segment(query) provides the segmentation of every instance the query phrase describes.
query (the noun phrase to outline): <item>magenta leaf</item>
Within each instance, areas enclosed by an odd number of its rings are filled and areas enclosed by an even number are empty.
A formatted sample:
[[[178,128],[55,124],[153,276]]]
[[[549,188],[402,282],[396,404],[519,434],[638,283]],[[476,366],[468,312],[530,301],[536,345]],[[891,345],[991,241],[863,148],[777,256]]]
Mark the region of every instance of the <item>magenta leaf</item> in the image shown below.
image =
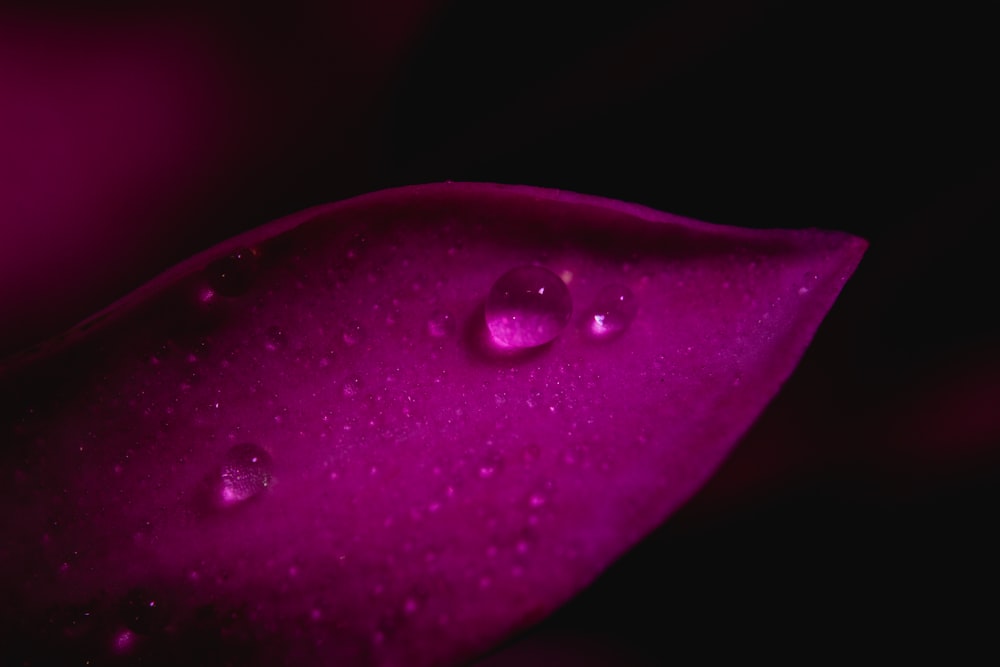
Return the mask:
[[[754,231],[710,225],[614,201],[541,189],[480,184],[440,184],[390,190],[304,211],[232,240],[175,268],[51,345],[8,360],[2,368],[4,569],[4,627],[16,629],[9,652],[34,665],[57,659],[183,664],[446,664],[468,659],[541,619],[577,592],[699,489],[787,378],[866,247],[846,234],[817,231]]]

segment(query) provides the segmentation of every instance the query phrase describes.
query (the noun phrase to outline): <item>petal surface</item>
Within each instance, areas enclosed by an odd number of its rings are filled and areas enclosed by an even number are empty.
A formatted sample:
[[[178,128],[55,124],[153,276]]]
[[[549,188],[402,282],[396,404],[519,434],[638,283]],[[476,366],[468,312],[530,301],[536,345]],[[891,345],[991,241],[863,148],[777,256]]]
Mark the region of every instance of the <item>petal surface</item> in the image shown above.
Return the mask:
[[[668,516],[703,484],[788,377],[865,250],[865,241],[838,232],[737,229],[712,225],[596,197],[518,186],[452,183],[394,189],[304,211],[231,240],[184,263],[48,345],[10,359],[0,368],[5,483],[0,491],[5,537],[0,563],[6,573],[4,624],[20,631],[14,650],[31,662],[56,657],[220,664],[449,664],[476,656],[498,641],[548,615]],[[568,325],[549,343],[514,350],[497,345],[486,322],[487,297],[497,279],[520,266],[542,267],[563,279],[573,303]]]

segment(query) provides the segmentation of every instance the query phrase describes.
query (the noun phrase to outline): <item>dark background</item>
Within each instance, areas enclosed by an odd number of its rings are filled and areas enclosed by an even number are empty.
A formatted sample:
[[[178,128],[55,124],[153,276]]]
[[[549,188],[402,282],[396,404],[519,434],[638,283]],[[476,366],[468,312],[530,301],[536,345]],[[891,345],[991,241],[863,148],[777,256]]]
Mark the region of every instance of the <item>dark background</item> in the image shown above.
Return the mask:
[[[106,2],[84,12],[56,3],[7,11],[41,38],[59,38],[48,26],[117,30],[160,19],[171,30],[209,35],[225,62],[211,62],[232,84],[218,102],[223,113],[208,182],[178,176],[146,222],[150,234],[167,228],[158,244],[136,245],[133,259],[63,309],[25,311],[19,344],[59,328],[133,288],[160,270],[228,236],[305,207],[385,187],[445,179],[530,184],[626,200],[711,222],[752,227],[824,227],[852,232],[869,240],[872,247],[789,384],[710,484],[684,509],[569,605],[496,660],[589,664],[656,664],[691,651],[789,652],[805,639],[811,656],[860,649],[868,639],[889,651],[917,649],[934,642],[964,648],[990,631],[972,603],[994,604],[997,551],[992,544],[1000,498],[1000,353],[992,229],[1000,219],[995,22],[955,6],[926,9],[882,3],[696,2],[537,3],[517,0],[500,3],[441,1],[372,3],[368,8],[301,2],[269,9],[184,4],[140,10]]]

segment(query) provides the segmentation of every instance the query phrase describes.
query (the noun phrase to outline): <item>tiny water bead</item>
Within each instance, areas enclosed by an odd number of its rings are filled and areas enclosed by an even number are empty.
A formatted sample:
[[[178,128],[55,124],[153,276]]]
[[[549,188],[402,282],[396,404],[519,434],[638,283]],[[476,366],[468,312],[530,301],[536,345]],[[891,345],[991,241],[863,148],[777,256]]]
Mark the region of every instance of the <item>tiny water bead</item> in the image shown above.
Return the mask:
[[[588,333],[595,339],[608,339],[613,338],[623,333],[634,319],[637,313],[637,305],[632,291],[627,286],[615,284],[606,287],[600,290],[588,314],[586,324]]]
[[[496,281],[489,292],[485,306],[485,317],[487,326],[494,342],[504,348],[529,348],[543,345],[555,339],[565,328],[572,314],[572,300],[568,289],[562,279],[550,270],[535,266],[522,266],[507,272]]]
[[[244,443],[231,447],[226,455],[220,471],[219,501],[224,505],[233,505],[249,499],[261,493],[270,485],[272,464],[270,455],[260,447],[252,443]]]

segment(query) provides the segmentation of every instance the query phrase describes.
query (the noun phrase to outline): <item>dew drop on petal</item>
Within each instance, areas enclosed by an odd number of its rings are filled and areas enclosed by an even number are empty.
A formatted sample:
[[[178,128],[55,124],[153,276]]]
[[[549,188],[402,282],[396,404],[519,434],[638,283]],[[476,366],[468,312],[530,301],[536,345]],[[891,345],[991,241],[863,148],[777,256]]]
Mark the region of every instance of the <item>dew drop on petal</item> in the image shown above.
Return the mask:
[[[525,266],[511,270],[499,278],[491,288],[485,304],[485,316],[487,325],[493,340],[497,345],[507,348],[530,348],[545,344],[556,338],[566,327],[572,312],[572,300],[568,289],[565,284],[557,275],[545,268],[533,266]]]
[[[609,285],[599,292],[592,307],[588,312],[586,324],[588,333],[595,339],[607,339],[615,337],[623,333],[635,318],[637,311],[637,307],[633,293],[629,288],[623,285]]]
[[[264,491],[271,483],[271,456],[258,445],[243,442],[230,448],[221,467],[219,492],[221,504],[232,505],[249,499]]]

